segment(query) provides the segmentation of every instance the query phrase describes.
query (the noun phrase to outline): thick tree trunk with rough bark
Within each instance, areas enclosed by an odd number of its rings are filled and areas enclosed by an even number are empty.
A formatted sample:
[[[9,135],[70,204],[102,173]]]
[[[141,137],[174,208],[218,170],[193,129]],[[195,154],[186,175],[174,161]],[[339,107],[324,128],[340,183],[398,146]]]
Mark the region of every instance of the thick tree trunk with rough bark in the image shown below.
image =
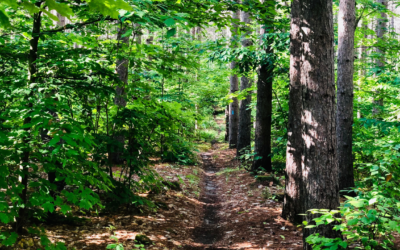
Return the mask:
[[[251,130],[252,126],[251,117],[251,110],[249,105],[251,104],[251,93],[249,92],[245,99],[241,100],[240,104],[239,113],[239,122],[238,135],[237,152],[237,156],[244,154],[244,149],[249,148],[251,144]],[[244,74],[241,78],[240,90],[243,91],[251,87],[251,79]],[[246,12],[241,12],[241,21],[246,25],[250,24],[250,15]],[[242,37],[242,46],[247,47],[252,45],[252,41],[246,37]],[[247,25],[246,27],[247,31],[246,36],[250,35],[251,31]]]
[[[334,61],[334,40],[333,27],[332,0],[293,0],[292,7],[291,40],[290,86],[289,135],[287,159],[287,184],[283,212],[283,216],[293,221],[299,218],[297,213],[305,213],[310,209],[337,209],[339,205],[339,196],[338,169],[336,155],[336,131]],[[305,239],[311,234],[316,232],[325,237],[339,237],[340,233],[333,230],[331,225],[304,230],[303,235],[304,249],[312,249],[309,245],[305,243]],[[305,218],[309,224],[313,224],[312,219],[319,215],[308,214]]]
[[[300,20],[301,15],[300,4],[300,0],[297,0],[292,2],[291,11],[290,46],[290,70],[289,105],[288,130],[288,137],[286,159],[285,184],[285,194],[282,215],[282,217],[292,222],[301,223],[303,219],[299,214],[304,212],[303,204],[301,199],[302,189],[302,149],[303,145],[301,116],[302,110],[302,101],[301,70],[302,36],[300,28],[301,23]]]
[[[256,122],[255,120],[255,148],[254,150],[256,154],[252,167],[252,171],[255,171],[261,167],[265,169],[268,172],[272,172],[271,157],[271,140],[272,106],[273,75],[274,65],[272,61],[269,60],[260,66],[258,77],[257,86]],[[270,43],[271,41],[267,41],[269,42],[266,49],[266,53],[270,55],[273,53]],[[265,33],[265,28],[260,28],[260,35],[263,37]],[[267,26],[272,25],[268,23]]]
[[[233,149],[237,147],[238,134],[239,112],[239,103],[237,98],[232,98],[232,102],[229,105],[229,148]],[[238,80],[239,82],[237,75],[231,75],[230,78],[230,93],[234,93],[238,91],[239,89],[239,85]],[[235,24],[233,24],[233,28],[231,38],[231,40],[234,46],[235,46],[237,38],[237,32],[238,26]],[[232,18],[235,19],[239,19],[239,13],[237,12],[233,12],[232,14]],[[230,64],[231,69],[235,69],[236,65],[236,63],[235,62],[231,62],[231,66]]]
[[[337,124],[336,128],[337,138],[337,156],[339,171],[339,186],[340,190],[348,189],[354,187],[353,157],[352,152],[352,136],[353,114],[353,84],[354,62],[354,34],[356,22],[355,7],[355,0],[341,0],[339,8],[338,27],[338,33],[339,37],[338,46],[338,58],[337,81],[337,116],[336,120]]]

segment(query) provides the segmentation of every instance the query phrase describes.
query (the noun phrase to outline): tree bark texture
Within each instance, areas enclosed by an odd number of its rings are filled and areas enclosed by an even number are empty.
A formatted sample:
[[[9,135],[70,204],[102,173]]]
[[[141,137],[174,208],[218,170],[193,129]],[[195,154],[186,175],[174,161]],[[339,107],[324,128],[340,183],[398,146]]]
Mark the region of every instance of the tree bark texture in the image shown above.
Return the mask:
[[[240,104],[239,113],[239,124],[238,135],[237,152],[237,156],[244,154],[244,149],[249,148],[251,144],[251,131],[252,127],[251,116],[251,110],[249,105],[251,104],[251,93],[249,92],[245,99],[241,100]],[[252,45],[252,41],[246,37],[251,34],[251,30],[248,26],[251,22],[249,13],[245,12],[241,12],[241,20],[246,26],[247,31],[245,36],[242,39],[242,46],[247,47]],[[241,78],[240,90],[243,91],[251,87],[251,80],[247,75],[246,77],[246,71]]]
[[[237,98],[232,98],[232,102],[229,105],[229,148],[232,149],[237,147],[238,134],[239,112],[239,103]],[[239,81],[237,75],[231,75],[230,78],[230,93],[232,94],[238,91],[239,89]],[[231,37],[231,41],[234,48],[236,45],[237,34],[238,26],[235,24],[233,24],[233,29]],[[235,19],[239,19],[239,12],[233,12],[232,14],[232,18]],[[232,61],[230,66],[232,70],[236,68],[236,63]]]
[[[272,115],[272,101],[273,79],[274,64],[270,59],[262,64],[259,71],[257,85],[257,92],[255,136],[255,158],[252,167],[252,171],[255,171],[261,167],[265,169],[268,172],[272,172],[271,157],[271,137]],[[270,42],[267,46],[266,51],[267,55],[271,55],[273,52]],[[262,38],[265,33],[265,29],[261,27],[260,32]]]
[[[293,0],[292,5],[290,83],[289,118],[287,162],[287,184],[285,195],[283,216],[293,221],[299,218],[298,213],[304,213],[310,209],[337,209],[339,205],[339,196],[338,169],[336,155],[336,133],[334,59],[334,45],[332,0]],[[312,249],[309,245],[304,242],[309,235],[316,232],[323,236],[331,238],[340,237],[340,233],[333,230],[331,225],[308,229],[304,229],[303,236],[304,249]],[[312,219],[319,215],[308,214],[305,218],[309,224],[313,224]]]
[[[302,36],[300,28],[301,22],[300,23],[301,13],[300,8],[301,4],[300,0],[296,0],[292,2],[291,11],[290,40],[290,75],[289,98],[288,134],[287,150],[286,157],[285,186],[285,193],[282,213],[282,217],[292,222],[301,223],[304,217],[298,215],[304,212],[303,204],[301,199],[302,189],[302,149],[303,145],[301,116],[302,112],[302,95],[301,76]]]
[[[355,13],[355,0],[341,0],[339,8],[338,25],[338,54],[337,85],[337,116],[336,120],[337,124],[336,130],[337,138],[337,156],[339,171],[339,189],[342,190],[354,187],[353,155],[352,154],[352,136],[353,114],[353,99],[354,95],[353,90],[354,56],[354,38],[356,14]]]

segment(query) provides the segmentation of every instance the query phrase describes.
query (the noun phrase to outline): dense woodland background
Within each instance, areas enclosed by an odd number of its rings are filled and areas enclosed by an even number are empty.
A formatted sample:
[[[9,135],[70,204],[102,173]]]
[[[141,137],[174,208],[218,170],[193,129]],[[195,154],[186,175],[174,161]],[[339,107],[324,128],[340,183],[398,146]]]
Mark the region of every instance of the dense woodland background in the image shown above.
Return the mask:
[[[40,237],[42,249],[67,249],[61,242],[50,241],[38,225],[62,218],[74,218],[76,210],[89,214],[115,210],[155,207],[154,203],[140,195],[176,185],[163,179],[153,168],[155,162],[166,162],[184,167],[199,164],[198,153],[203,144],[227,143],[227,147],[235,150],[240,166],[254,176],[285,180],[286,186],[282,217],[303,227],[304,249],[394,249],[394,232],[400,232],[399,162],[400,158],[400,101],[399,54],[400,12],[397,1],[369,0],[316,1],[312,0],[277,1],[261,0],[179,0],[175,1],[151,0],[58,0],[1,0],[0,8],[0,249],[15,249],[22,236],[29,234]],[[216,116],[224,116],[225,123],[216,123]]]

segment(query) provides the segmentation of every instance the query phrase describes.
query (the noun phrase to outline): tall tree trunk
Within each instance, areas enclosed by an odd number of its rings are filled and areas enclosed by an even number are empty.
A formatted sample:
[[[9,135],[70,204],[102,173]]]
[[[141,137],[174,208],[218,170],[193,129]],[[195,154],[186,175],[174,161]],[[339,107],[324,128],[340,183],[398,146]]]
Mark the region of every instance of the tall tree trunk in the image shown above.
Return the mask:
[[[232,98],[232,101],[229,106],[229,148],[233,149],[237,147],[238,132],[239,114],[239,103],[237,98]],[[233,94],[239,90],[239,86],[238,79],[237,75],[230,75],[230,93]],[[231,40],[233,47],[236,47],[238,26],[234,23],[231,37]],[[239,19],[239,11],[232,13],[232,19]],[[230,65],[232,70],[236,68],[236,64],[233,60]]]
[[[225,134],[225,139],[224,137],[225,142],[228,142],[229,140],[229,106],[228,104],[225,110],[225,124],[226,122],[225,127],[226,127]]]
[[[282,213],[282,217],[292,222],[301,223],[304,218],[298,214],[302,214],[305,210],[301,199],[302,189],[302,147],[303,147],[301,115],[302,111],[302,95],[301,76],[302,36],[300,27],[301,23],[300,19],[302,14],[300,0],[296,0],[292,2],[291,11],[290,40],[290,75],[289,98],[288,134],[287,150],[286,155],[285,188],[285,193]]]
[[[353,114],[353,84],[354,62],[354,35],[356,22],[355,9],[355,0],[341,0],[339,8],[338,27],[338,33],[339,37],[338,46],[338,59],[337,82],[337,113],[336,120],[337,124],[336,128],[337,138],[337,156],[339,171],[339,186],[340,190],[348,189],[354,187],[353,155],[352,154],[352,136]]]
[[[244,152],[244,148],[249,148],[251,144],[251,130],[252,126],[251,119],[251,110],[249,105],[251,104],[251,93],[249,92],[245,99],[241,100],[240,104],[239,117],[238,139],[237,146],[237,156],[241,156]],[[241,12],[241,21],[245,23],[247,31],[246,36],[251,35],[251,30],[248,25],[250,24],[250,16],[248,12]],[[251,87],[251,79],[246,75],[246,71],[245,74],[241,78],[240,90],[243,91]],[[247,47],[252,45],[252,41],[246,37],[242,37],[242,46]]]
[[[14,230],[21,234],[23,225],[26,223],[26,216],[28,197],[27,190],[29,179],[30,150],[31,139],[30,134],[30,128],[26,128],[27,136],[23,140],[25,147],[23,150],[21,158],[21,184],[22,190],[20,195],[21,201],[21,205],[18,210],[18,215],[15,222],[14,226]],[[39,35],[41,28],[41,12],[33,14],[32,40],[31,38],[30,43],[30,51],[28,57],[28,84],[35,83],[37,79],[36,75],[37,71],[37,65],[36,61],[38,58],[38,53]],[[29,124],[32,120],[30,113],[24,120],[23,124]],[[28,99],[30,99],[35,95],[32,89],[29,95],[28,94]],[[28,106],[29,110],[33,108],[33,103],[29,100]],[[39,2],[34,5],[40,8],[42,2]]]
[[[387,29],[387,14],[383,12],[382,11],[381,16],[381,17],[377,19],[376,35],[378,39],[378,40],[382,40],[385,33],[386,33]],[[376,52],[381,55],[380,56],[376,61],[376,65],[379,69],[376,74],[375,77],[377,77],[384,69],[385,64],[385,60],[384,51],[377,47]],[[374,99],[373,115],[377,116],[381,113],[383,106],[383,99],[380,97]],[[388,7],[388,3],[387,0],[377,0],[376,3],[381,4],[386,8]],[[378,95],[380,94],[380,90],[375,90],[376,94]]]
[[[272,101],[273,79],[274,62],[271,61],[273,51],[271,45],[272,42],[270,38],[268,41],[267,47],[265,48],[267,55],[270,55],[268,60],[261,65],[258,76],[257,87],[256,121],[255,130],[255,155],[254,162],[252,166],[252,172],[262,167],[268,172],[272,172],[271,157],[271,136],[272,114]],[[264,26],[260,30],[261,39],[262,41],[266,30]],[[272,27],[272,23],[270,22],[265,24],[269,31]]]
[[[365,44],[365,39],[368,39],[368,35],[366,33],[368,29],[368,24],[365,18],[362,22],[361,26],[361,30],[362,30],[364,34],[364,38],[361,45],[360,52],[360,65],[359,75],[358,88],[360,91],[362,83],[366,75],[366,69],[367,57],[368,53],[367,48]],[[359,96],[357,101],[358,103],[357,117],[359,120],[362,116],[361,108],[360,107],[362,98]]]
[[[293,0],[292,7],[291,40],[290,97],[288,151],[287,167],[288,185],[286,191],[283,216],[292,220],[298,220],[297,213],[304,213],[313,208],[320,209],[337,209],[339,205],[339,194],[338,169],[336,155],[336,134],[334,60],[334,40],[333,27],[332,0]],[[340,237],[340,233],[332,229],[332,224],[311,229],[305,229],[303,233],[304,249],[312,249],[309,245],[305,243],[305,239],[313,233],[318,233],[322,236],[331,238]],[[309,224],[313,224],[313,220],[317,215],[308,214],[305,218]],[[301,205],[300,210],[293,205]],[[299,188],[293,192],[293,188]]]
[[[116,71],[119,76],[119,78],[123,84],[122,86],[116,86],[116,95],[113,103],[121,108],[126,107],[127,102],[126,99],[125,87],[128,81],[128,61],[125,57],[121,57],[117,59],[116,66]],[[116,131],[113,137],[114,141],[116,145],[111,147],[111,152],[109,152],[109,160],[110,164],[122,164],[124,160],[122,156],[122,150],[124,146],[125,138],[121,131]],[[117,37],[119,49],[118,47],[118,56],[124,53],[123,50],[124,45],[127,46],[129,45],[129,36],[121,37],[126,33],[127,29],[124,23],[121,23],[121,27],[119,28]],[[110,165],[110,174],[112,177],[111,167]]]
[[[202,37],[201,30],[202,32],[202,28],[200,27],[198,27],[196,28],[197,40],[201,41]]]

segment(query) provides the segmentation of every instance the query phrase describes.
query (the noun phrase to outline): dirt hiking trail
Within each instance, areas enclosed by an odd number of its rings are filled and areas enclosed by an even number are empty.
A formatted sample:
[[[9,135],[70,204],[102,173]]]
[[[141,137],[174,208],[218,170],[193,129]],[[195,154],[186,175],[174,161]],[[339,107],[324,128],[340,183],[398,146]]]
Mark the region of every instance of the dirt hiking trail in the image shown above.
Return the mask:
[[[172,188],[165,188],[159,192],[146,192],[139,195],[153,202],[157,207],[142,206],[129,208],[121,207],[117,210],[99,214],[82,214],[78,210],[73,214],[81,219],[79,223],[67,224],[57,223],[44,225],[46,233],[52,242],[64,242],[68,250],[97,250],[106,249],[108,245],[116,242],[111,236],[116,237],[125,250],[137,249],[137,237],[143,235],[149,238],[149,243],[144,245],[146,250],[159,250],[246,249],[291,249],[295,250],[302,249],[302,234],[298,228],[280,217],[282,204],[277,198],[283,191],[283,187],[277,183],[266,181],[261,182],[244,170],[239,168],[235,156],[236,150],[227,149],[228,145],[224,143],[214,143],[212,149],[199,154],[199,166],[188,166],[155,161],[152,166],[159,176],[170,182],[179,183],[178,187]],[[41,239],[28,237],[19,243],[16,249],[33,250]]]
[[[220,149],[224,144],[216,144],[211,151],[200,155],[203,162],[202,167],[204,172],[200,187],[201,187],[200,203],[202,201],[202,223],[192,230],[193,244],[184,245],[183,249],[188,250],[206,249],[210,250],[219,249],[302,249],[302,235],[298,228],[280,217],[282,203],[272,199],[276,193],[284,191],[282,187],[276,186],[273,182],[263,183],[257,182],[255,178],[245,171],[237,168],[238,162],[234,160],[235,150],[225,149]],[[271,199],[265,199],[265,189],[269,190]]]

